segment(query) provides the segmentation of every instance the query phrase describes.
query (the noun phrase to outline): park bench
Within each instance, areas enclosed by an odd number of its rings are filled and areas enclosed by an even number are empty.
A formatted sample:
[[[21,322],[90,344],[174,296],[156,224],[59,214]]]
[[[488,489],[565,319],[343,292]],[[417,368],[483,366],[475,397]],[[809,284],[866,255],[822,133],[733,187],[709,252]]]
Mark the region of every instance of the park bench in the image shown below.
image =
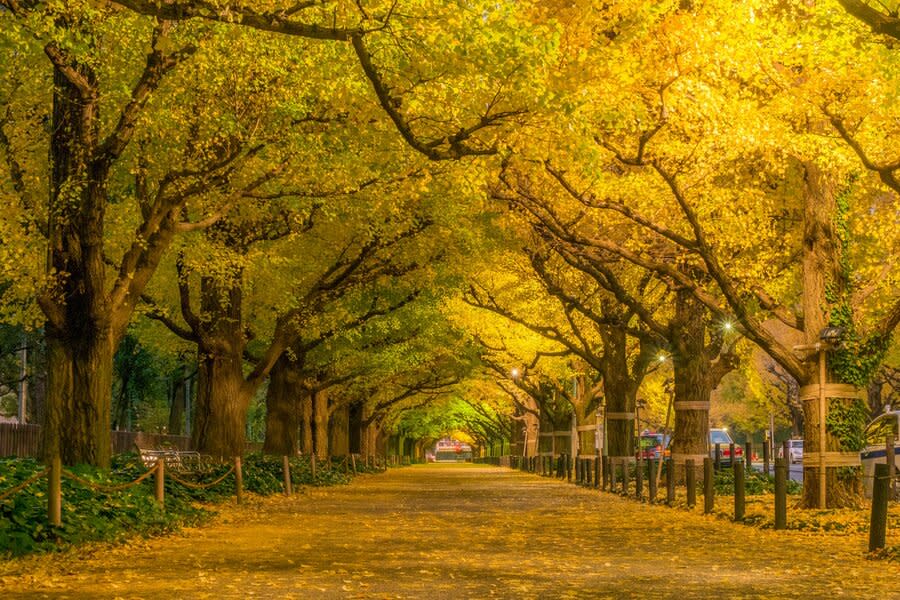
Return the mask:
[[[149,468],[155,465],[159,459],[163,459],[167,468],[178,470],[192,470],[197,469],[203,465],[205,457],[196,451],[190,450],[183,450],[170,446],[162,445],[155,448],[151,448],[143,446],[139,443],[135,441],[135,446],[144,465]]]

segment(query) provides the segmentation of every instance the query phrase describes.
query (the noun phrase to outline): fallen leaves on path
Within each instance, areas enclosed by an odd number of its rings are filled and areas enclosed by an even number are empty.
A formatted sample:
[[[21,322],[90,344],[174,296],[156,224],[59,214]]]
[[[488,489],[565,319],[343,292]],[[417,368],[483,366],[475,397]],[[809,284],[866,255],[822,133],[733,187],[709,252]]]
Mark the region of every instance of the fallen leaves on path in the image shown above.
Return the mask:
[[[466,465],[431,465],[392,470],[388,474],[361,478],[348,487],[311,490],[304,496],[258,500],[248,506],[224,508],[216,523],[176,535],[118,547],[96,546],[85,552],[23,559],[0,565],[0,590],[6,598],[301,598],[692,598],[897,597],[899,564],[864,560],[865,535],[850,530],[838,536],[760,530],[699,513],[639,503],[607,494],[505,469]]]

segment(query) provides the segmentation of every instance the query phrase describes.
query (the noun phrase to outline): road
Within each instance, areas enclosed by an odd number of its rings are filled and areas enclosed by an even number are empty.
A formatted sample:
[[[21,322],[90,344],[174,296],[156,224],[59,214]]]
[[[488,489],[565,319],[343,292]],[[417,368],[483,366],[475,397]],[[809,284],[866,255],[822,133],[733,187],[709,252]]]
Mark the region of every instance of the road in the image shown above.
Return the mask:
[[[649,505],[558,481],[496,467],[448,464],[399,468],[382,475],[360,477],[347,487],[307,489],[297,496],[258,500],[241,507],[225,507],[215,523],[175,535],[115,547],[101,546],[0,564],[0,598],[32,598],[215,599],[248,598],[474,599],[641,598],[690,600],[696,598],[897,598],[898,564],[864,560],[865,535],[814,535],[793,531],[762,530],[692,511]]]

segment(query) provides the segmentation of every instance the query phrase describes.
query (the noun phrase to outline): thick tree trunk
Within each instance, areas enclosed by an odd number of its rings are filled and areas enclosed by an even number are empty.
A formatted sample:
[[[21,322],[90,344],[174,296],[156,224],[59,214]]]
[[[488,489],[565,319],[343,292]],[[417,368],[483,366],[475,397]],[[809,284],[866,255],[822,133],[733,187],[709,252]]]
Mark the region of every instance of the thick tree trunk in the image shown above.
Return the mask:
[[[603,380],[604,392],[606,400],[607,442],[608,456],[615,460],[631,460],[634,456],[634,441],[635,391],[629,376],[626,333],[621,328],[606,328],[603,334],[604,343]]]
[[[201,452],[223,460],[243,455],[246,443],[246,419],[251,395],[246,388],[243,373],[242,357],[214,355],[201,356],[199,363],[198,390],[192,439],[194,447]]]
[[[97,332],[90,336],[60,338],[54,333],[48,330],[47,338],[48,360],[48,389],[44,431],[44,455],[48,458],[58,455],[64,464],[71,465],[83,463],[109,467],[111,452],[110,425],[112,374],[112,344],[108,334]]]
[[[300,450],[299,432],[300,428],[300,401],[302,390],[302,379],[296,364],[286,355],[282,355],[271,370],[266,400],[266,430],[263,451],[267,454],[279,456],[295,456]]]
[[[301,453],[311,455],[314,449],[313,432],[313,399],[311,394],[307,392],[302,395],[300,399],[300,449]]]
[[[313,414],[314,450],[317,456],[321,458],[325,458],[329,456],[329,449],[328,420],[329,416],[328,405],[328,393],[324,389],[313,393]]]
[[[187,380],[185,374],[186,370],[184,366],[180,365],[172,374],[173,380],[173,388],[168,423],[168,433],[172,435],[181,435],[183,431],[184,418],[187,405]]]
[[[349,407],[344,403],[340,403],[336,406],[332,407],[331,414],[329,433],[331,454],[335,456],[346,456],[350,454],[350,439],[349,435],[350,419],[350,414]]]
[[[840,269],[840,242],[835,227],[837,205],[834,184],[816,164],[808,162],[803,165],[805,170],[803,259],[803,291],[802,300],[804,333],[807,346],[818,344],[820,333],[829,321],[829,297],[841,299],[843,295],[844,278]],[[822,450],[820,442],[818,400],[803,402],[805,454],[817,453]],[[853,484],[848,487],[839,485],[836,468],[826,468],[827,506],[832,507],[851,505],[855,503]],[[809,508],[819,507],[819,469],[814,465],[804,464],[803,506]],[[815,354],[812,354],[807,379],[799,382],[801,386],[828,382],[834,376],[826,370],[825,381],[821,382]],[[827,435],[825,452],[841,451],[840,442],[836,437]]]
[[[709,403],[713,385],[710,375],[710,362],[706,350],[706,310],[687,290],[679,290],[676,296],[675,316],[671,324],[673,351],[674,401],[675,424],[672,444],[673,450],[672,455],[679,472],[683,470],[686,460],[693,460],[697,469],[702,469],[703,458],[708,456],[709,414]]]

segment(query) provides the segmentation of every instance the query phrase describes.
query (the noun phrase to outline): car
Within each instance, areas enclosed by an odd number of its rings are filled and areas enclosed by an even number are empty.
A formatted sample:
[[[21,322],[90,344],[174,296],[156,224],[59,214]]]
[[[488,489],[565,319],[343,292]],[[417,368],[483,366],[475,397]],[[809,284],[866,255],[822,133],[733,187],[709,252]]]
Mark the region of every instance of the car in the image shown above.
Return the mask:
[[[636,452],[636,457],[645,460],[658,460],[666,458],[671,454],[668,448],[669,436],[661,433],[657,433],[646,430],[640,434],[638,448]]]
[[[730,452],[731,444],[734,444],[733,440],[726,429],[722,428],[713,428],[709,430],[709,453],[711,458],[715,461],[715,456],[716,444],[719,444],[720,452],[720,464],[723,466],[730,466],[732,458]],[[743,458],[743,450],[741,446],[735,444],[735,458]]]
[[[791,439],[784,442],[788,444],[789,460],[790,464],[802,462],[803,458],[803,451],[804,443],[802,439]],[[782,458],[784,453],[784,443],[778,447],[777,454],[778,458]]]
[[[900,469],[900,411],[887,411],[868,424],[865,430],[865,447],[860,454],[866,495],[870,497],[872,493],[875,464],[884,464],[886,460],[887,449],[886,445],[888,436],[892,436],[895,453],[895,469]]]

